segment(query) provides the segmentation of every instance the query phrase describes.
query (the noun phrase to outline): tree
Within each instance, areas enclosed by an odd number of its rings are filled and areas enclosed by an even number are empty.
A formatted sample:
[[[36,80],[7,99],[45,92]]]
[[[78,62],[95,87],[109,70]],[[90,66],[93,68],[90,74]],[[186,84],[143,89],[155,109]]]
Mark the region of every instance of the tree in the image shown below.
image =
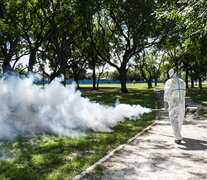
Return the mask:
[[[26,75],[26,71],[25,70],[26,68],[22,65],[24,64],[20,63],[18,64],[17,64],[14,70],[14,71],[19,73],[19,75],[25,77]]]
[[[184,73],[186,74],[185,76],[186,88],[189,88],[188,84],[188,80],[189,74],[192,69],[192,63],[194,62],[192,62],[195,58],[194,54],[193,53],[189,53],[185,52],[186,53],[182,53],[179,57],[179,60],[181,65],[181,69],[186,72]]]
[[[18,21],[19,29],[21,30],[21,34],[22,40],[25,45],[25,47],[28,51],[29,53],[29,57],[28,72],[33,72],[33,67],[36,62],[36,58],[37,52],[41,46],[43,42],[48,36],[50,32],[48,22],[43,13],[42,9],[42,5],[40,1],[38,0],[34,1],[30,0],[29,1],[23,0],[19,3],[18,17]]]
[[[157,86],[157,82],[160,77],[162,73],[161,74],[162,68],[162,64],[164,63],[163,58],[162,60],[163,55],[161,51],[157,51],[156,49],[152,50],[149,50],[149,56],[151,56],[152,60],[152,72],[155,83],[155,86]]]
[[[135,81],[133,80],[138,81],[142,80],[142,77],[140,73],[137,69],[133,68],[133,69],[130,68],[127,72],[127,80],[131,81]]]
[[[177,21],[176,25],[177,23],[176,29],[180,29],[180,25],[184,26],[186,31],[185,32],[190,36],[194,35],[198,35],[198,37],[202,37],[203,36],[207,33],[206,28],[207,30],[207,10],[206,12],[207,1],[188,0],[188,1],[183,0],[179,1],[175,0],[177,1],[170,1],[169,3],[165,3],[165,5],[160,9],[162,13],[165,12],[163,15],[167,17]]]
[[[183,46],[180,55],[181,59],[179,62],[182,68],[186,70],[186,79],[188,82],[189,67],[190,69],[190,73],[191,77],[192,87],[194,87],[193,83],[195,78],[199,80],[199,87],[202,88],[201,80],[206,77],[206,73],[204,73],[206,68],[207,60],[207,42],[206,44],[207,35],[206,31],[207,27],[207,13],[206,9],[207,1],[201,1],[191,0],[187,1],[183,0],[181,1],[166,1],[159,10],[157,16],[160,20],[163,18],[165,22],[166,21],[174,22],[174,30],[182,34],[182,38],[183,40],[180,46]],[[190,53],[192,55],[190,58]],[[190,59],[195,58],[192,60]]]
[[[51,43],[57,56],[55,57],[58,61],[58,66],[56,75],[57,74],[62,74],[64,75],[64,79],[63,84],[65,84],[65,75],[66,73],[68,60],[70,59],[71,53],[71,46],[83,26],[91,17],[94,13],[96,10],[96,6],[92,6],[98,2],[93,1],[87,2],[80,0],[58,0],[52,1],[54,0],[45,1],[41,0],[42,5],[41,6],[45,17],[49,23],[49,27],[51,30],[51,39],[48,39]]]
[[[98,57],[99,58],[96,51],[95,50],[91,41],[91,38],[87,38],[87,43],[85,43],[86,54],[88,61],[88,66],[91,70],[92,68],[92,74],[93,86],[93,90],[97,89],[96,88],[96,65],[98,61]],[[92,27],[93,29],[92,24],[92,19],[90,22],[89,20],[86,27],[87,37],[90,37],[92,33],[91,34]]]
[[[19,34],[20,34],[17,22],[17,16],[18,4],[15,3],[17,2],[13,0],[9,1],[5,0],[3,1],[4,0],[0,1],[0,47],[0,56],[3,57],[3,65],[2,63],[3,73],[5,73],[13,70],[10,63],[11,63],[13,57],[17,51],[19,49],[16,47],[20,45],[20,38]]]
[[[79,90],[79,86],[78,81],[81,74],[85,68],[84,68],[86,65],[87,60],[83,54],[84,54],[84,50],[85,49],[76,49],[74,46],[71,56],[71,58],[68,62],[68,70],[70,70],[71,69],[73,73],[73,76],[75,83],[76,81],[77,87]],[[82,52],[81,50],[82,50],[83,50]]]
[[[56,77],[58,77],[60,75],[59,70],[59,62],[56,51],[51,42],[47,41],[43,43],[41,47],[42,50],[39,50],[39,53],[37,53],[37,61],[42,72],[49,77],[51,81]],[[46,71],[47,67],[47,65],[50,70],[50,72],[48,72]]]
[[[96,88],[98,91],[99,87],[99,83],[102,75],[103,75],[104,71],[105,70],[107,66],[106,62],[103,61],[99,59],[98,63],[97,64],[98,73],[97,82]]]
[[[152,88],[153,73],[154,67],[155,69],[154,62],[152,56],[151,56],[147,53],[144,51],[141,57],[137,57],[136,61],[137,63],[137,69],[139,69],[143,78],[147,81],[148,87],[148,88]]]
[[[119,73],[116,69],[116,71],[112,72],[112,79],[114,80],[118,80],[119,78]]]
[[[153,14],[155,7],[154,1],[135,1],[129,0],[127,1],[109,1],[104,4],[104,8],[94,18],[94,28],[99,33],[96,33],[96,37],[94,38],[93,30],[90,29],[91,34],[91,38],[93,45],[96,50],[98,55],[105,61],[110,65],[117,69],[120,75],[119,77],[121,84],[121,92],[127,92],[126,83],[126,74],[128,70],[130,62],[135,55],[143,51],[143,49],[153,45],[156,40],[157,36],[155,33],[155,25],[157,22]],[[149,40],[151,37],[151,41]]]

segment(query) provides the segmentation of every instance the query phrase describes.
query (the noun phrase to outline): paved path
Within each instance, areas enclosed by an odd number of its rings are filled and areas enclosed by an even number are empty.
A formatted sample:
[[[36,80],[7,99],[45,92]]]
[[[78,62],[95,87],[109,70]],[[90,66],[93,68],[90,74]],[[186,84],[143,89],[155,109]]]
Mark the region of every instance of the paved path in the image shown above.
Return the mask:
[[[193,114],[188,114],[183,125],[182,134],[184,138],[182,144],[179,145],[174,143],[174,138],[167,112],[157,113],[158,123],[144,135],[139,137],[131,144],[126,146],[120,153],[115,155],[103,164],[105,168],[102,175],[95,173],[88,177],[88,179],[117,180],[182,180],[193,179],[198,180],[203,179],[207,179],[207,119],[201,118]],[[199,106],[197,104],[188,98],[186,100],[189,106]],[[160,97],[162,97],[162,91],[159,91]],[[199,108],[203,108],[200,104]]]

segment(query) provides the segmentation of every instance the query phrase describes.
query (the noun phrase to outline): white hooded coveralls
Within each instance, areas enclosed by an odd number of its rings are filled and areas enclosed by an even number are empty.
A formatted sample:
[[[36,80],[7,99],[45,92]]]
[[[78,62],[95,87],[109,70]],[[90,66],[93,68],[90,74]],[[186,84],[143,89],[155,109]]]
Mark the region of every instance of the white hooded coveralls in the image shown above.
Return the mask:
[[[169,109],[168,107],[169,116],[173,130],[174,135],[176,140],[182,140],[181,131],[181,127],[184,119],[185,113],[185,101],[186,85],[184,81],[182,79],[178,78],[176,72],[175,74],[173,73],[172,75],[172,71],[169,71],[169,74],[171,78],[166,82],[164,90],[164,102],[167,102]]]

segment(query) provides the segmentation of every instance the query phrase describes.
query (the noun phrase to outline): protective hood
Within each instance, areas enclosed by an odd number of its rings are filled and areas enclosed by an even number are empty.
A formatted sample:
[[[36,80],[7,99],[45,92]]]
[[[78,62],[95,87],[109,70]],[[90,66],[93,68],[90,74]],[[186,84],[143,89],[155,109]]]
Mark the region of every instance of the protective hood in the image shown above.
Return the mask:
[[[169,70],[168,73],[169,78],[172,78],[173,76],[177,76],[177,74],[176,70],[172,68],[172,69]]]

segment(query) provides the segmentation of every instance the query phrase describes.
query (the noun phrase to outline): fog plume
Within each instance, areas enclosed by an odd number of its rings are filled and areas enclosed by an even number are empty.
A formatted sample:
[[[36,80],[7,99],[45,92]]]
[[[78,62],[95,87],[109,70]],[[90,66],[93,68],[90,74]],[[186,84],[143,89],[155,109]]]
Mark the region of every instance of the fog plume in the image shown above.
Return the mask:
[[[69,136],[79,131],[80,132],[90,129],[97,132],[110,132],[112,127],[118,122],[122,121],[126,118],[132,118],[150,112],[150,109],[141,107],[140,105],[130,105],[117,103],[114,108],[101,105],[95,102],[91,102],[88,98],[81,97],[81,92],[77,90],[75,84],[65,87],[59,82],[62,80],[57,78],[43,89],[39,86],[33,84],[34,80],[34,75],[29,76],[29,77],[22,79],[16,76],[12,76],[0,79],[0,139],[12,139],[21,136],[30,136],[47,133],[50,133],[63,136]]]

